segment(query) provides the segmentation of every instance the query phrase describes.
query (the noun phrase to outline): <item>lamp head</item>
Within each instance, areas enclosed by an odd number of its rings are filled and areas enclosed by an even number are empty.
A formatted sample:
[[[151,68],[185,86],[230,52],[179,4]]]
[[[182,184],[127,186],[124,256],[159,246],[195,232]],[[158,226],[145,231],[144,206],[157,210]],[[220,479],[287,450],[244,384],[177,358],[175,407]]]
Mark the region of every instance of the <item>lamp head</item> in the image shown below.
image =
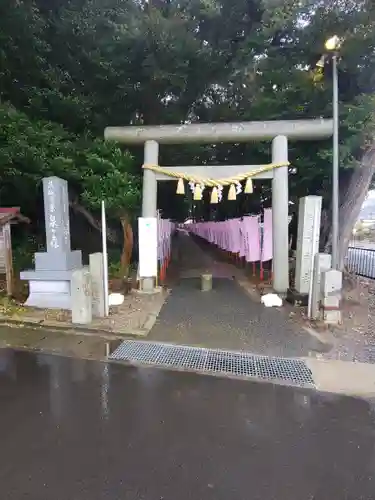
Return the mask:
[[[325,42],[325,47],[327,51],[335,51],[339,49],[341,44],[340,38],[336,35],[334,35]]]
[[[322,55],[318,61],[317,60],[316,66],[319,68],[324,68],[325,64],[325,55]]]

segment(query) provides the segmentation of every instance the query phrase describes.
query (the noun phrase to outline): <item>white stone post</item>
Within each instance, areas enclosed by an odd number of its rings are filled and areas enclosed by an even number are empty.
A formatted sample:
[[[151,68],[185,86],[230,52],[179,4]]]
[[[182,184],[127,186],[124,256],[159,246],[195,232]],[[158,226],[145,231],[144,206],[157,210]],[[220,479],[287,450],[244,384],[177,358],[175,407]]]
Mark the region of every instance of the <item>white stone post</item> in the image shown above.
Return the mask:
[[[320,319],[320,304],[321,292],[320,294],[321,286],[321,277],[322,273],[327,271],[331,268],[332,260],[330,254],[320,253],[316,253],[315,257],[313,275],[312,289],[312,293],[309,302],[311,305],[308,309],[310,313],[312,319],[316,320]]]
[[[321,217],[322,197],[309,195],[300,199],[299,203],[298,222],[297,247],[296,259],[295,286],[296,291],[300,294],[310,294],[315,254],[319,252],[320,227]]]
[[[276,293],[286,293],[289,287],[289,262],[288,219],[289,205],[288,182],[288,166],[273,169],[272,193],[273,243],[273,287]],[[272,144],[272,163],[288,162],[288,141],[287,137],[281,135],[274,138]]]
[[[91,278],[92,296],[92,313],[94,317],[105,317],[105,290],[104,275],[103,254],[99,252],[97,253],[89,254],[89,266]]]
[[[89,324],[92,320],[92,302],[91,279],[89,268],[85,267],[81,269],[73,271],[72,275],[71,284],[72,315],[72,324]]]
[[[157,180],[156,173],[153,171],[148,169],[144,169],[143,176],[142,208],[142,217],[157,217]],[[145,141],[144,150],[144,164],[158,165],[159,155],[159,143],[153,140]],[[140,287],[143,292],[152,292],[154,289],[154,277],[146,277],[141,279]]]

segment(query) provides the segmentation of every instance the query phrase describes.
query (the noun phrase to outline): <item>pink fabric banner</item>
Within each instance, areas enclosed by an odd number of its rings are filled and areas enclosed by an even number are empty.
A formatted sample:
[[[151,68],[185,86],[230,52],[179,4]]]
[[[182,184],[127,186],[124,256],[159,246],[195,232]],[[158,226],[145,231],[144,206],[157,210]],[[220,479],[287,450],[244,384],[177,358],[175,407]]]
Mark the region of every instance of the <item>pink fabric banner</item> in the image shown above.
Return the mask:
[[[197,235],[224,250],[238,254],[246,259],[247,262],[261,261],[260,231],[259,220],[259,216],[247,216],[240,219],[233,219],[225,221],[213,222],[207,222],[193,223],[186,226],[187,230]]]
[[[175,224],[168,219],[164,219],[158,218],[158,262],[164,262],[166,258],[170,257],[171,247],[171,238],[176,226]]]
[[[272,221],[272,209],[270,208],[264,210],[263,238],[262,253],[262,262],[270,261],[273,257],[273,244]]]
[[[260,261],[261,256],[260,235],[259,216],[248,216],[244,218],[242,225],[243,225],[243,229],[245,248],[245,258],[247,262],[255,262]]]

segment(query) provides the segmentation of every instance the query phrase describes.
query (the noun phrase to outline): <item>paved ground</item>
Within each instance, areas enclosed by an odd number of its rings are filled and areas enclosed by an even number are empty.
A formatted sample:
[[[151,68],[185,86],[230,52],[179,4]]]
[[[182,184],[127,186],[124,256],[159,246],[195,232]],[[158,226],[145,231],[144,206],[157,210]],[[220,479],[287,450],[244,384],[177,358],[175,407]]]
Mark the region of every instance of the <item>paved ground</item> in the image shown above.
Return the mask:
[[[322,351],[328,347],[305,331],[292,323],[282,310],[265,307],[251,298],[233,279],[233,266],[214,260],[208,252],[204,252],[191,237],[185,234],[180,234],[174,246],[174,259],[171,271],[173,278],[172,289],[147,339],[152,340],[226,349],[247,350],[254,353],[279,356],[307,356],[312,352]],[[214,277],[212,292],[201,292],[199,276],[203,272],[211,272]]]
[[[87,500],[229,500],[270,500],[331,499],[354,500],[375,498],[375,422],[374,405],[363,400],[328,395],[279,386],[118,365],[0,350],[0,489],[3,500]]]
[[[43,327],[27,328],[13,325],[13,326],[0,325],[0,348],[10,347],[28,349],[63,355],[91,359],[105,359],[108,351],[116,348],[122,340],[109,336],[101,336],[97,334],[86,335],[82,335],[73,332],[69,333],[63,330],[48,330]]]
[[[5,298],[0,302],[0,321],[16,324],[25,324],[29,326],[37,325],[52,329],[56,328],[73,329],[80,331],[89,331],[100,334],[104,332],[109,334],[127,336],[125,335],[146,336],[148,332],[163,304],[167,295],[166,291],[152,295],[143,295],[138,293],[134,290],[133,292],[125,295],[123,304],[119,306],[110,307],[110,315],[105,318],[94,318],[92,322],[89,326],[83,325],[73,325],[71,321],[71,315],[70,311],[54,309],[48,310],[24,307]]]

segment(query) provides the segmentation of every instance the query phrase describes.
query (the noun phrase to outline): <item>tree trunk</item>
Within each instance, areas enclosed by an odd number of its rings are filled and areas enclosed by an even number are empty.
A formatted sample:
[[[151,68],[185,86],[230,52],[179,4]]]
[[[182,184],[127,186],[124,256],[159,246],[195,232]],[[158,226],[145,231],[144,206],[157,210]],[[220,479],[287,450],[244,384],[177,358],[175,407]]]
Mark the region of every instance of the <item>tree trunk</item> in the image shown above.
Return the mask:
[[[76,201],[71,201],[70,204],[71,208],[76,212],[82,214],[91,226],[100,232],[102,231],[101,221],[96,219],[87,209]],[[111,229],[107,226],[106,230],[107,236],[108,241],[114,244],[118,244],[118,239],[116,231]]]
[[[133,248],[133,232],[131,224],[130,224],[128,216],[124,215],[120,217],[120,219],[123,231],[123,247],[122,251],[121,260],[120,272],[122,277],[127,278],[129,274],[129,268],[131,260]]]
[[[339,269],[343,270],[348,247],[354,226],[358,218],[362,205],[365,200],[372,179],[375,171],[375,142],[364,154],[359,164],[353,171],[348,183],[340,193],[340,198],[341,202],[339,210],[339,235],[338,258]],[[324,211],[322,219],[322,233],[330,225],[331,219],[331,214]],[[330,226],[328,235],[325,245],[325,251],[331,251],[331,245],[332,235]]]

